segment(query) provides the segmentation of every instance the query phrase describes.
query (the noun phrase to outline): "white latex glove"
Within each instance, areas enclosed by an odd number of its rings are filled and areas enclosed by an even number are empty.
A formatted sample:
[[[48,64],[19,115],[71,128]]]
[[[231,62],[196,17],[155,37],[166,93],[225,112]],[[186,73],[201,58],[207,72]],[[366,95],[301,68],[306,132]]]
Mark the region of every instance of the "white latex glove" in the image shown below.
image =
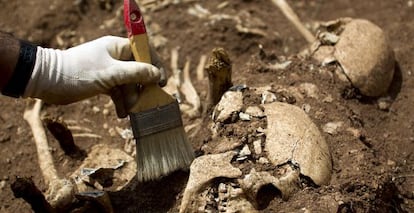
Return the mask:
[[[130,48],[129,40],[125,38],[110,36],[105,36],[90,42],[65,50],[61,50],[49,49],[38,47],[36,60],[33,73],[24,93],[24,97],[40,98],[47,103],[58,104],[66,104],[74,102],[100,94],[110,94],[114,87],[127,84],[144,84],[159,82],[162,74],[160,70],[154,66],[149,64],[132,61],[120,61],[131,59],[132,55]],[[124,107],[125,97],[138,96],[135,91],[120,89],[112,97],[117,107],[117,112],[126,110],[119,107]],[[134,92],[132,95],[125,94],[125,92]],[[130,97],[133,99],[137,97]]]

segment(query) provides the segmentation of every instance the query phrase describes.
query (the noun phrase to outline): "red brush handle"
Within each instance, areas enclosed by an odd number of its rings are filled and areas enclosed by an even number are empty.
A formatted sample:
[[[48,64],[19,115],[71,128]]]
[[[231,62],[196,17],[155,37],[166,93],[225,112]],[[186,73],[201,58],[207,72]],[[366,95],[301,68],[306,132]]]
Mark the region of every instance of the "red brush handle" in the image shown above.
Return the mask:
[[[135,0],[124,0],[124,23],[126,27],[128,33],[128,37],[131,37],[135,35],[145,34],[146,30],[144,20],[140,10]]]

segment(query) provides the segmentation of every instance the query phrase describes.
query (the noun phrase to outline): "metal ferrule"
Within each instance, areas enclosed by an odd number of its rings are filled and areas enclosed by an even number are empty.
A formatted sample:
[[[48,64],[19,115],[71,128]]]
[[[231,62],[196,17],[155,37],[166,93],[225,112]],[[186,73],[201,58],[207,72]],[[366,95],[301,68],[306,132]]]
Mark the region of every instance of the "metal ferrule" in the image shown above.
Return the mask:
[[[155,108],[145,111],[137,113],[130,113],[129,115],[132,129],[135,140],[136,139],[153,134],[179,127],[183,125],[180,111],[178,103],[175,100],[173,103],[163,106]]]

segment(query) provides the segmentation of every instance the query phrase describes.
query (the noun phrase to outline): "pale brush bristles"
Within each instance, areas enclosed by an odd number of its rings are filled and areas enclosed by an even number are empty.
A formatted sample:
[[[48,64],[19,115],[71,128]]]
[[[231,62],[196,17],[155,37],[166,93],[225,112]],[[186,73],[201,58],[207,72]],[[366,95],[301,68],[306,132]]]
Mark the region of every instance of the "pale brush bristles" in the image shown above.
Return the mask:
[[[172,172],[181,169],[188,169],[194,158],[194,154],[192,148],[189,143],[183,126],[160,132],[140,138],[136,143],[137,177],[139,182],[143,182],[151,180],[155,180],[167,175]]]

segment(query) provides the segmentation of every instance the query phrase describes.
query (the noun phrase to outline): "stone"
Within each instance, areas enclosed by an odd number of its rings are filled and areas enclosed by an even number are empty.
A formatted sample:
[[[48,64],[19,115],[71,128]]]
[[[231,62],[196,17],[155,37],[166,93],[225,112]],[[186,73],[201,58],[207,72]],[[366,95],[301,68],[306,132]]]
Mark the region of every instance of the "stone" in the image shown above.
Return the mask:
[[[240,112],[239,115],[239,119],[243,121],[250,121],[251,120],[251,116],[250,115],[246,113]]]
[[[251,154],[251,152],[248,146],[249,145],[245,145],[242,149],[239,154],[239,157],[250,156]]]
[[[253,142],[253,146],[255,154],[260,155],[262,153],[262,149],[261,140],[257,140]]]
[[[266,91],[264,91],[261,96],[262,97],[261,104],[272,103],[276,101],[277,101],[277,99],[276,95],[272,92]]]
[[[303,83],[299,85],[299,90],[307,97],[318,99],[319,97],[319,91],[318,87],[314,84],[310,83]]]
[[[343,125],[343,122],[339,121],[337,122],[330,122],[326,124],[322,127],[323,131],[329,134],[333,135],[337,134],[339,127],[340,129]]]

